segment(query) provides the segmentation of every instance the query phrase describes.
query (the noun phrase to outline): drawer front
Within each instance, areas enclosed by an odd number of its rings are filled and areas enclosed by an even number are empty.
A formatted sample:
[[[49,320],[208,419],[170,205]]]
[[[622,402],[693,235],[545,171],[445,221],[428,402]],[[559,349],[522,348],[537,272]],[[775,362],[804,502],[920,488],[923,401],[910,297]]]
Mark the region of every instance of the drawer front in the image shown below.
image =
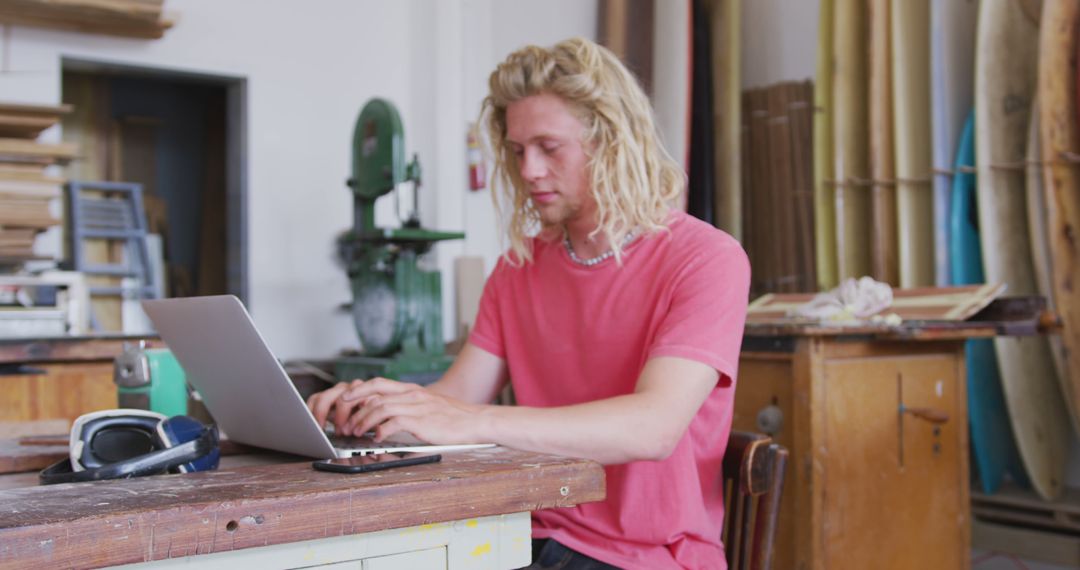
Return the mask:
[[[370,558],[363,561],[362,570],[444,570],[448,569],[446,547],[412,552]]]

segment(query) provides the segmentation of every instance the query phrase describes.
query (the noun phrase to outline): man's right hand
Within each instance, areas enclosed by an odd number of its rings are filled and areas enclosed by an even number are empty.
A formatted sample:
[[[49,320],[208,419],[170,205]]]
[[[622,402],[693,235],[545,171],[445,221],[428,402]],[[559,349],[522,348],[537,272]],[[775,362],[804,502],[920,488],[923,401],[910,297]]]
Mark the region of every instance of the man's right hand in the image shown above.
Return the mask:
[[[483,404],[489,403],[507,381],[508,373],[505,361],[467,342],[448,371],[436,382],[427,387],[431,391],[466,403]],[[354,380],[350,382],[341,382],[326,390],[312,395],[307,400],[308,407],[320,427],[324,427],[328,419],[333,422],[337,435],[348,435],[343,432],[350,417],[364,405],[365,399],[345,401],[342,396],[364,384],[365,380]]]

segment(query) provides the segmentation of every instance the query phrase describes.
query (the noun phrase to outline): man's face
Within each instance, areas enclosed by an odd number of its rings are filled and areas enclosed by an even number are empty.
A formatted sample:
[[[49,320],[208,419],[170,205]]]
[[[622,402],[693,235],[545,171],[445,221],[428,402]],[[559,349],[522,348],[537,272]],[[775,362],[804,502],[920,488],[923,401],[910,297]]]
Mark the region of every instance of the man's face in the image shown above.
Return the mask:
[[[540,93],[509,104],[506,113],[507,136],[506,143],[514,153],[520,175],[530,199],[545,225],[566,225],[579,221],[592,222],[596,209],[596,202],[590,190],[587,155],[582,140],[586,128],[559,96]]]

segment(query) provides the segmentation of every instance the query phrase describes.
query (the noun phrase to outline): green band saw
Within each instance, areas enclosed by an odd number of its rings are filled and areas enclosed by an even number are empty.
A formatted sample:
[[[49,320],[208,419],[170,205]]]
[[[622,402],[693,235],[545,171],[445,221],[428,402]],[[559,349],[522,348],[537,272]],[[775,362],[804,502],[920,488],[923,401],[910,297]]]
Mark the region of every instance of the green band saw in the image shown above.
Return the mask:
[[[441,313],[442,302],[440,273],[420,268],[419,260],[436,242],[464,238],[464,233],[431,231],[420,227],[417,196],[421,183],[421,169],[416,155],[406,164],[402,123],[396,108],[385,99],[373,99],[364,106],[356,122],[353,139],[352,177],[347,182],[354,196],[354,227],[338,238],[338,251],[350,278],[353,298],[351,311],[362,346],[361,355],[341,357],[335,364],[335,376],[340,380],[364,379],[379,376],[423,384],[436,380],[449,366],[453,359],[445,354]],[[375,225],[375,201],[393,191],[396,199],[400,184],[413,183],[413,210],[400,228],[380,228]]]

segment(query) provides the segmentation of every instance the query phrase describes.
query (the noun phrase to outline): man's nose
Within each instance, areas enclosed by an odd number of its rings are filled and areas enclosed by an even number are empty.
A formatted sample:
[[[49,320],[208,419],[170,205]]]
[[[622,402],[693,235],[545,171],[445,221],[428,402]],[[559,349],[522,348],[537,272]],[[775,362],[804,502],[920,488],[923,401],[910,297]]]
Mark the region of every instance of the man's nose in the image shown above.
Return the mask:
[[[526,148],[519,158],[519,164],[521,177],[528,182],[532,182],[538,180],[543,177],[546,171],[546,166],[543,160],[535,150]]]

